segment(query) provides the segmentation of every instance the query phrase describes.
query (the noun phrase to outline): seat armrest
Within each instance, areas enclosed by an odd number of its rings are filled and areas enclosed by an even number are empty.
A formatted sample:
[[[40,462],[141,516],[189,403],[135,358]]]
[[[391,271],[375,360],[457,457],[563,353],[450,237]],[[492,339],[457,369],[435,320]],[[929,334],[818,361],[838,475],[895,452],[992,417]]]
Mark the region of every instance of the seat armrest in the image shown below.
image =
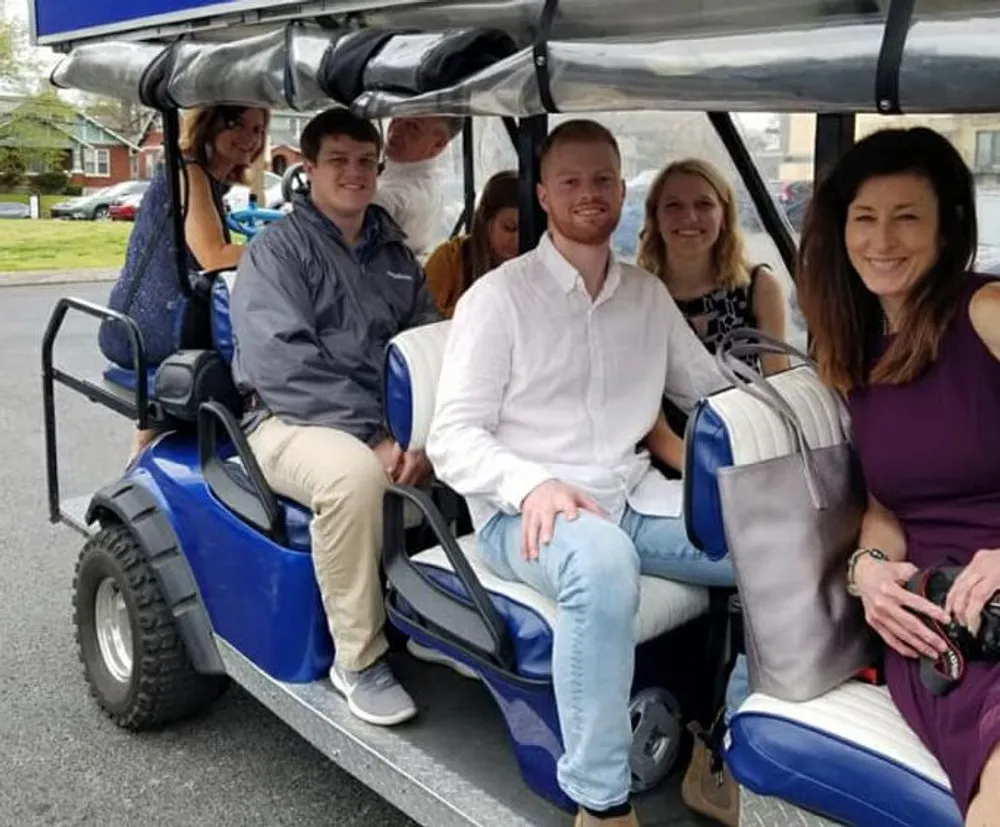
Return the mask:
[[[513,649],[506,626],[448,527],[444,518],[427,493],[413,487],[389,485],[383,501],[383,557],[387,579],[424,622],[474,656],[486,659],[507,671],[514,671]],[[417,507],[430,527],[465,590],[468,600],[462,600],[442,589],[413,564],[406,551],[403,505],[407,499]]]
[[[222,404],[209,400],[199,407],[197,427],[198,451],[202,474],[210,490],[224,505],[277,543],[285,546],[287,539],[283,513],[274,493],[269,487],[242,431],[233,414]],[[248,491],[231,477],[225,462],[219,454],[217,429],[220,424],[225,431],[246,471],[252,490]]]

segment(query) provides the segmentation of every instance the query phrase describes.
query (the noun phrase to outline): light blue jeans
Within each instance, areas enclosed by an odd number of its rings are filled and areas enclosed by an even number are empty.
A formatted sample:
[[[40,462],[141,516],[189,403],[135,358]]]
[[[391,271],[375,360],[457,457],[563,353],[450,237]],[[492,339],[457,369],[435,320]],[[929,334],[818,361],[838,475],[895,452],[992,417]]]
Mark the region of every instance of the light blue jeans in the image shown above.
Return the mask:
[[[627,508],[619,524],[581,510],[575,522],[558,516],[552,540],[532,562],[521,555],[521,516],[497,514],[479,531],[479,546],[488,565],[501,578],[524,582],[557,601],[558,611],[553,639],[553,681],[565,749],[558,765],[558,782],[566,794],[578,804],[594,809],[607,809],[628,801],[630,787],[629,756],[631,737],[628,703],[634,671],[634,619],[639,603],[639,573],[708,586],[732,586],[735,580],[729,560],[711,561],[688,542],[683,519],[646,516]],[[738,659],[727,688],[727,714],[736,709],[749,694],[745,657]]]

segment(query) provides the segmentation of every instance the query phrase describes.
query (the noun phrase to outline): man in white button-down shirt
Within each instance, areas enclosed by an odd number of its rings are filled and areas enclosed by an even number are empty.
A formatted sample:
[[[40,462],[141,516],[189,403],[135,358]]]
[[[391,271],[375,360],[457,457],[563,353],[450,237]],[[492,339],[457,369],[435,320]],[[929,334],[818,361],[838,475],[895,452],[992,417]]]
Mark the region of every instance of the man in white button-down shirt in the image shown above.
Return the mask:
[[[637,825],[628,801],[630,728],[627,706],[634,667],[633,621],[638,604],[640,572],[707,585],[733,585],[729,561],[711,562],[688,543],[681,513],[680,481],[669,481],[651,467],[647,451],[637,449],[656,421],[664,394],[686,411],[700,398],[726,384],[660,281],[644,271],[613,259],[608,241],[619,219],[624,194],[618,146],[610,132],[592,121],[570,121],[555,129],[542,148],[539,200],[548,217],[548,231],[536,248],[480,278],[458,302],[444,358],[427,452],[440,478],[467,498],[486,562],[502,577],[526,582],[557,601],[559,614],[554,634],[553,677],[566,751],[558,765],[559,785],[581,807],[576,824]]]

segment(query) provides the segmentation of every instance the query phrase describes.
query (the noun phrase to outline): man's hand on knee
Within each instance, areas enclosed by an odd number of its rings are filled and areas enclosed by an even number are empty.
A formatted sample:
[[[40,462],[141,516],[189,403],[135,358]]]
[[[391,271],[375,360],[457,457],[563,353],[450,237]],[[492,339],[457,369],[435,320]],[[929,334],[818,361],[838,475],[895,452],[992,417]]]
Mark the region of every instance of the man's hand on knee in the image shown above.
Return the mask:
[[[522,502],[522,553],[527,560],[538,559],[540,545],[548,544],[552,539],[556,517],[562,512],[568,520],[576,520],[579,510],[589,511],[604,518],[605,513],[598,504],[578,490],[556,479],[551,479],[542,483],[532,490]]]
[[[408,451],[403,453],[394,480],[397,484],[418,487],[428,478],[432,470],[430,462],[423,451]]]
[[[396,481],[397,475],[402,464],[403,453],[399,445],[392,438],[386,438],[375,445],[372,449],[390,480]]]
[[[400,485],[418,487],[432,474],[432,468],[428,459],[423,451],[404,451],[393,439],[387,438],[376,444],[372,449],[386,473],[391,482]]]

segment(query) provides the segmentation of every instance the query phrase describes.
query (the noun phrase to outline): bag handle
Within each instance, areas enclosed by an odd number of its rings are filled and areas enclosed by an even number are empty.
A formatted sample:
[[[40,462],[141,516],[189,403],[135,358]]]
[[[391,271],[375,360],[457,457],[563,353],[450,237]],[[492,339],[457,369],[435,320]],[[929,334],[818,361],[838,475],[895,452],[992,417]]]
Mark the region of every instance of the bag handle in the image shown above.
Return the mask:
[[[753,348],[757,348],[760,352],[777,353],[794,356],[813,366],[813,360],[807,355],[786,341],[773,337],[755,328],[743,326],[731,329],[723,336],[719,343],[719,349],[738,343]]]
[[[827,498],[818,481],[810,448],[798,416],[788,403],[762,375],[737,357],[741,354],[757,354],[763,352],[791,353],[803,357],[799,351],[792,346],[749,328],[736,328],[724,336],[717,347],[715,358],[718,368],[733,386],[757,399],[774,412],[790,426],[794,437],[795,450],[802,458],[806,486],[814,507],[818,510],[824,510],[828,507]],[[760,339],[759,343],[746,341],[747,338]],[[811,360],[804,357],[810,365]]]
[[[720,340],[715,353],[715,360],[719,369],[732,384],[762,402],[789,422],[803,447],[808,447],[798,417],[787,402],[762,375],[737,357],[744,355],[758,355],[762,353],[792,353],[808,360],[792,346],[749,328],[734,328]]]
[[[811,451],[800,423],[796,414],[784,399],[776,392],[770,384],[747,364],[726,353],[717,352],[717,364],[734,386],[762,402],[790,426],[793,433],[795,450],[802,458],[806,485],[814,506],[818,510],[825,510],[827,506],[826,498],[816,478]]]
[[[728,331],[719,342],[717,354],[725,349],[734,356],[759,355],[763,353],[794,356],[810,367],[815,372],[817,367],[813,359],[789,343],[750,327],[739,327]],[[827,390],[836,407],[842,430],[847,440],[851,441],[852,430],[849,412],[841,395],[835,391]]]

